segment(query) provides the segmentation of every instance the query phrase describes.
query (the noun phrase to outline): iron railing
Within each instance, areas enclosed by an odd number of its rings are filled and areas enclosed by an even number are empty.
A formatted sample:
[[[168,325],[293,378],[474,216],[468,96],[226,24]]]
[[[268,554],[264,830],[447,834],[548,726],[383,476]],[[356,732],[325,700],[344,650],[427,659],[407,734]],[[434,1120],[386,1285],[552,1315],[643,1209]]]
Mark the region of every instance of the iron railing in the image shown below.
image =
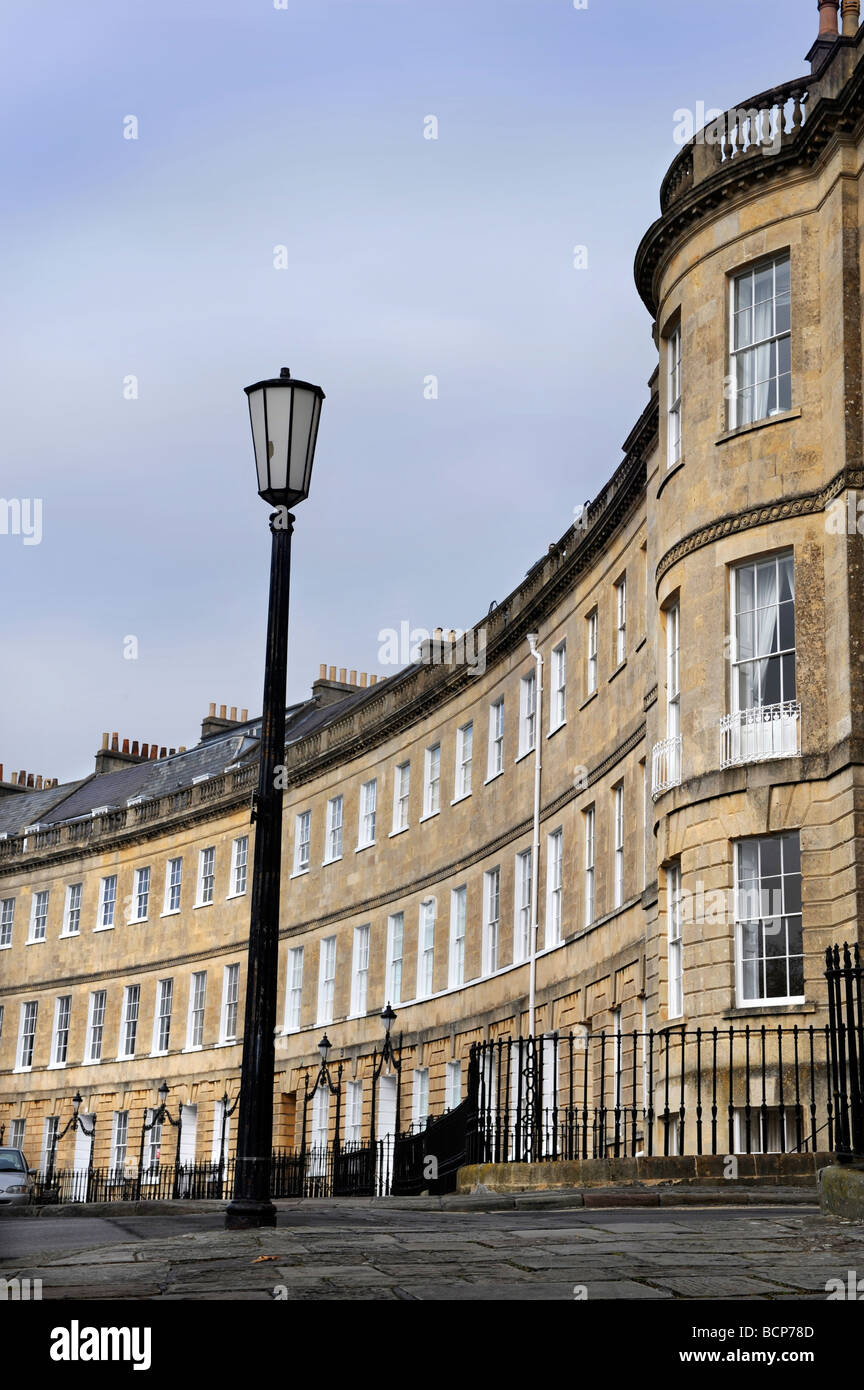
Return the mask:
[[[800,737],[801,705],[796,699],[784,702],[750,708],[723,717],[720,723],[722,739],[721,764],[722,768],[755,762],[799,756],[801,750]]]
[[[864,1019],[861,1014],[864,1003],[864,966],[859,945],[855,942],[851,948],[846,944],[841,948],[836,945],[826,951],[826,978],[828,982],[831,1046],[830,1058],[831,1084],[835,1110],[836,1152],[839,1162],[864,1161]]]
[[[58,1169],[41,1174],[35,1185],[34,1200],[45,1204],[87,1202],[137,1201],[183,1199],[228,1199],[233,1187],[234,1159],[222,1163],[164,1164],[146,1166],[138,1170],[112,1168]]]
[[[682,746],[682,735],[677,735],[655,744],[652,751],[652,799],[656,800],[665,791],[681,783]]]
[[[832,1043],[829,1027],[793,1027],[705,1029],[672,1026],[659,1031],[550,1034],[534,1038],[502,1039],[473,1045],[471,1075],[477,1116],[467,1137],[468,1163],[697,1154],[826,1151],[834,1149],[838,1100],[827,1082]]]

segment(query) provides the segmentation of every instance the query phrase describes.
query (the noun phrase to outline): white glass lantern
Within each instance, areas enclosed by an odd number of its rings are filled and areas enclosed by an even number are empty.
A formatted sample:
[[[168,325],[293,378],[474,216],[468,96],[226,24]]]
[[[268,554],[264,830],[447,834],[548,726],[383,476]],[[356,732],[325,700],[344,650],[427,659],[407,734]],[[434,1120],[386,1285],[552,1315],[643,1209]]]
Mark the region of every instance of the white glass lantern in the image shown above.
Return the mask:
[[[244,389],[248,397],[258,480],[258,491],[262,498],[276,506],[292,506],[308,496],[321,408],[325,392],[318,386],[292,379],[288,368],[282,368],[279,378],[261,381]]]

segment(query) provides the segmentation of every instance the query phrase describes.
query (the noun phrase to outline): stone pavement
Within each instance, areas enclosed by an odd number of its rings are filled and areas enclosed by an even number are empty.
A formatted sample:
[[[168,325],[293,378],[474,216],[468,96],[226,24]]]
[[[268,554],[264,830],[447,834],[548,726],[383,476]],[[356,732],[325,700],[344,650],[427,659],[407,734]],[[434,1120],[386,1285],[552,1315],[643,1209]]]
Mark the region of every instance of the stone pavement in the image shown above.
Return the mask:
[[[277,1229],[246,1233],[224,1232],[221,1213],[174,1212],[169,1216],[129,1214],[123,1221],[92,1220],[89,1225],[45,1216],[36,1222],[0,1222],[0,1276],[42,1279],[44,1300],[534,1300],[613,1299],[636,1300],[825,1300],[827,1280],[846,1279],[851,1269],[864,1278],[864,1228],[824,1218],[809,1206],[633,1208],[552,1208],[535,1201],[516,1210],[444,1210],[427,1206],[334,1200],[327,1202],[281,1203]],[[77,1233],[78,1248],[68,1242]]]

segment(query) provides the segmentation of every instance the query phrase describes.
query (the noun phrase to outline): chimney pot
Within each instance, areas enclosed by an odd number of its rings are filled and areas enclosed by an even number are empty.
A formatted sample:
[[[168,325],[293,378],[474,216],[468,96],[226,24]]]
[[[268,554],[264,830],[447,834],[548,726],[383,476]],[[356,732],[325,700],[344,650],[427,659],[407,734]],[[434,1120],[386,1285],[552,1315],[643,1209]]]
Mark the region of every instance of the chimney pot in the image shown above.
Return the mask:
[[[138,740],[132,741],[131,752],[133,756],[139,756],[139,749]]]
[[[223,704],[219,706],[219,716],[222,720],[226,718],[226,705]]]
[[[28,787],[34,787],[34,776],[32,773],[28,773],[27,778],[27,783],[26,783]]]
[[[367,685],[367,674],[361,671],[359,679],[359,684],[361,688],[365,688]]]
[[[185,753],[186,750],[186,746],[181,746],[177,749],[178,753]]]
[[[241,722],[247,722],[248,718],[248,709],[244,708],[241,711]]]
[[[336,678],[336,666],[329,666],[329,679],[333,682]]]
[[[236,722],[237,718],[237,707],[230,707],[230,717],[232,721]]]
[[[160,758],[164,758],[166,755],[166,749],[163,745],[160,749],[160,755],[159,753]]]
[[[156,743],[151,744],[150,751],[150,760],[158,758],[158,749]]]
[[[349,670],[349,684],[353,685],[357,685],[357,674],[356,670]]]
[[[129,738],[124,738],[122,746],[122,752],[126,754],[130,753],[129,742]]]
[[[371,674],[369,677],[369,682],[370,686],[377,684],[378,680],[378,676],[375,674]]]
[[[103,750],[107,750],[109,745],[109,735],[107,732],[103,732],[102,737],[102,744],[101,746]]]
[[[3,766],[4,765],[0,764],[0,783],[2,783],[3,779]]]
[[[346,677],[347,675],[346,668],[339,668],[339,679],[340,683],[346,683]]]
[[[216,706],[215,702],[211,702],[209,706],[209,717],[214,717],[216,713]]]
[[[19,770],[18,779],[18,785],[26,785],[26,779],[27,775],[26,770]]]
[[[173,756],[175,754],[176,750],[175,748],[169,748],[169,756]]]
[[[838,13],[840,5],[840,0],[818,0],[820,25],[819,30],[819,38],[825,38],[829,39],[838,36]]]
[[[321,663],[319,669],[319,679],[325,679],[327,670],[326,663]]]
[[[854,37],[857,32],[860,22],[860,0],[842,0],[842,32],[844,36]]]
[[[42,775],[37,775],[35,781],[35,785],[36,789],[42,789]]]
[[[119,735],[116,731],[112,733],[111,747],[111,751],[119,751]]]

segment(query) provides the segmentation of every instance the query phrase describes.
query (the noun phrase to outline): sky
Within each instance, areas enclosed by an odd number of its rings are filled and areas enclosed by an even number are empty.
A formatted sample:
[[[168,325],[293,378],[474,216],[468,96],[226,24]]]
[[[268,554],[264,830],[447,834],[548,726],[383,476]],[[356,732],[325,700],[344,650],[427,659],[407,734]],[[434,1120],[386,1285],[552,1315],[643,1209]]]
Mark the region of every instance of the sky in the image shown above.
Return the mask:
[[[728,106],[809,70],[803,59],[819,27],[815,0],[649,0],[406,0],[90,0],[83,6],[10,0],[0,21],[0,123],[4,144],[0,207],[0,497],[24,507],[0,535],[0,764],[66,780],[90,773],[103,730],[169,747],[195,744],[211,701],[260,711],[269,564],[268,506],[258,498],[244,386],[287,368],[326,391],[310,496],[297,510],[292,577],[288,699],[308,697],[320,663],[389,675],[378,654],[387,628],[468,628],[510,592],[621,462],[621,444],[645,405],[656,359],[649,316],[633,287],[634,250],[659,211],[659,184],[675,153],[676,110]],[[574,247],[586,247],[587,266],[575,268]]]

